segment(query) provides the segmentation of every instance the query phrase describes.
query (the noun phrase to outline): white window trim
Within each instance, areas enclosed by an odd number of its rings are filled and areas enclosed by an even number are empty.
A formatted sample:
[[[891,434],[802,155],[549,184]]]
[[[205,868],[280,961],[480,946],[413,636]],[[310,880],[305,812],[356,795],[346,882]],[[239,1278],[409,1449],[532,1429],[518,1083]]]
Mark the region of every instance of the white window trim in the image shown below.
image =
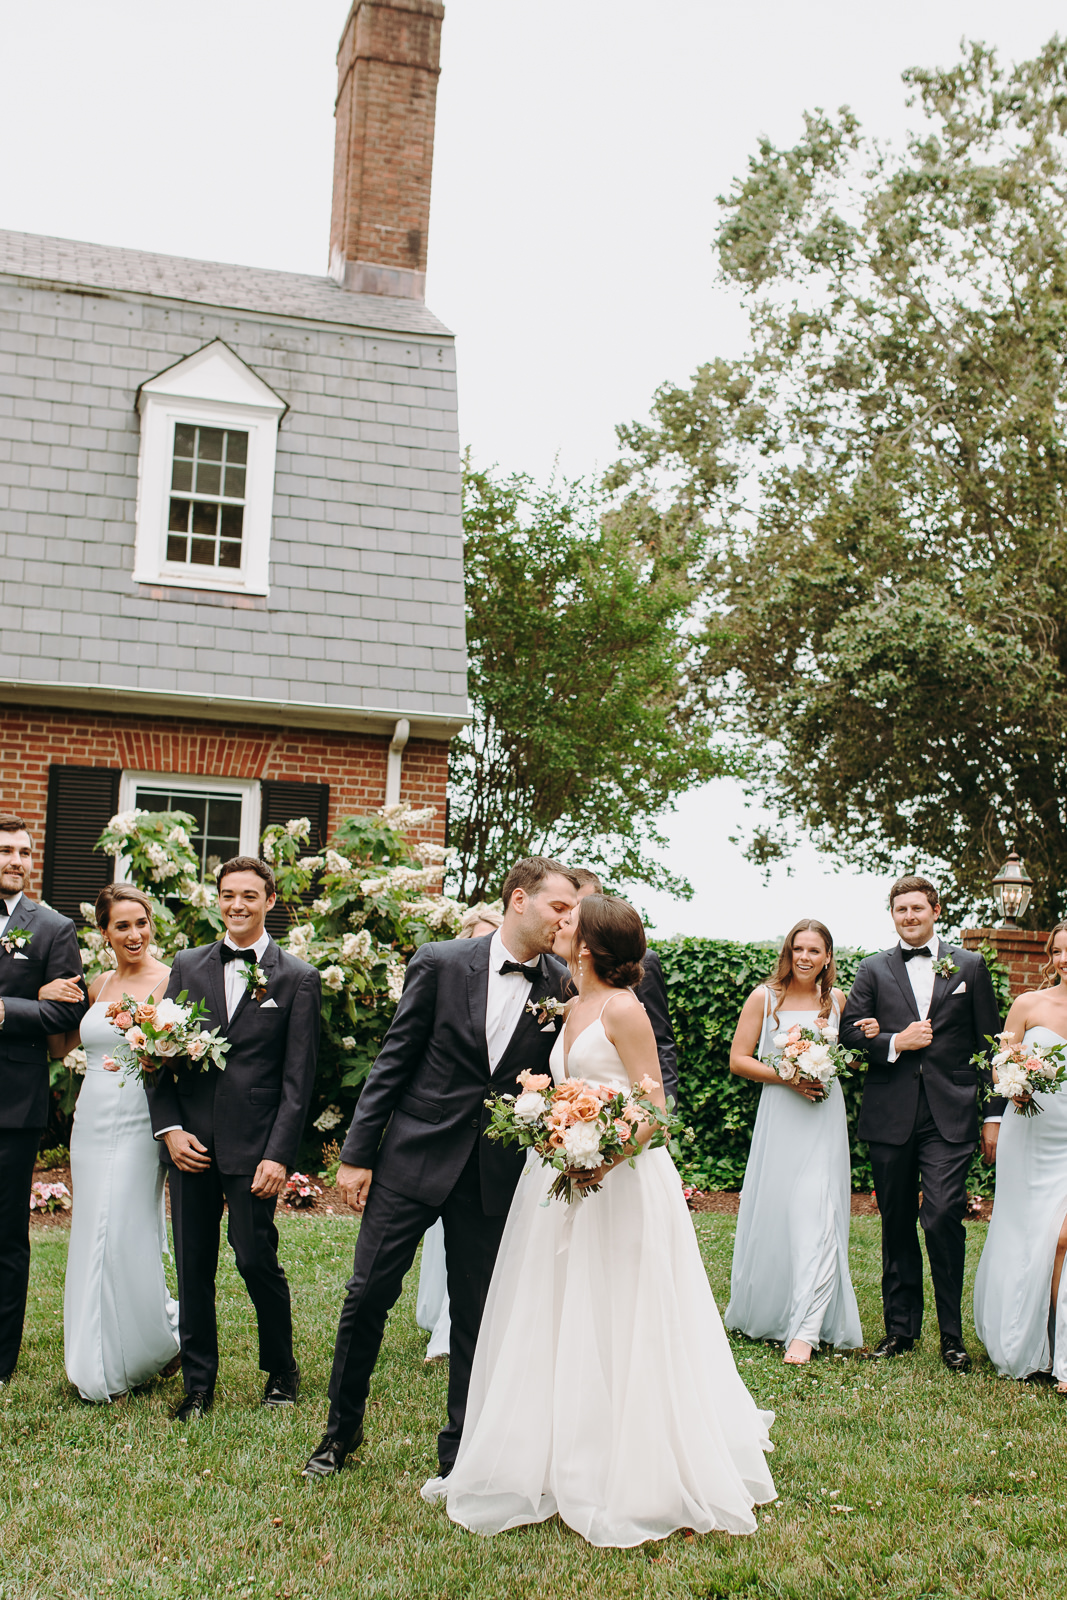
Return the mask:
[[[174,587],[265,596],[269,593],[270,546],[278,427],[287,405],[220,341],[214,342],[141,386],[138,395],[141,426],[133,581]],[[174,434],[176,423],[239,429],[249,434],[241,568],[232,570],[168,562],[166,555]]]
[[[239,853],[259,857],[259,824],[261,812],[261,786],[258,780],[234,779],[179,773],[162,773],[123,771],[119,786],[119,812],[131,810],[137,805],[137,789],[143,785],[165,785],[171,788],[183,787],[209,795],[217,795],[242,799]],[[124,856],[117,862],[116,879],[124,879],[128,871],[130,861]]]

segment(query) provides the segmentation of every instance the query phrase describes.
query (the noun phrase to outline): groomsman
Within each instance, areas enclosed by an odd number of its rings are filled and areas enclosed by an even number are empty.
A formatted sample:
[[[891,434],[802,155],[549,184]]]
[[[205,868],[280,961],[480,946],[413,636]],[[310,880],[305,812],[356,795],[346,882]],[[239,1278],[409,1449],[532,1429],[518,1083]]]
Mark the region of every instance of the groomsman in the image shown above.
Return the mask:
[[[172,1000],[187,989],[189,1002],[204,1001],[209,1011],[205,1026],[220,1026],[230,1045],[223,1070],[180,1061],[173,1073],[162,1069],[147,1086],[152,1125],[170,1181],[179,1299],[179,1327],[185,1398],[173,1413],[176,1421],[200,1418],[212,1407],[219,1360],[215,1289],[223,1205],[228,1208],[228,1238],[257,1315],[260,1366],[268,1374],[262,1404],[271,1408],[296,1404],[301,1376],[294,1355],[289,1287],[277,1255],[276,1202],[296,1161],[313,1087],[320,1029],[321,985],[317,970],[281,950],[265,929],[265,918],[277,899],[273,874],[264,861],[240,855],[224,863],[218,872],[219,909],[227,931],[223,941],[177,954],[166,993]]]
[[[668,1000],[661,962],[655,951],[647,949],[641,963],[644,969],[644,977],[634,992],[645,1009],[651,1023],[656,1042],[664,1097],[677,1103],[678,1089],[677,1049],[670,1017]],[[593,893],[604,894],[603,885],[598,876],[588,868],[573,868],[573,875],[579,885],[578,902]]]
[[[978,1141],[978,1090],[992,1087],[989,1067],[976,1071],[970,1061],[1000,1029],[1001,1021],[989,972],[980,955],[941,942],[934,929],[941,912],[937,890],[927,878],[908,875],[893,885],[888,902],[899,939],[890,949],[860,962],[841,1022],[841,1043],[867,1056],[868,1068],[857,1133],[868,1144],[882,1226],[885,1337],[871,1355],[886,1359],[911,1350],[922,1329],[924,1266],[915,1228],[917,1219],[926,1237],[944,1364],[956,1373],[969,1371],[970,1359],[962,1341],[961,1306],[965,1251],[966,1175]],[[878,1035],[868,1037],[861,1019],[877,1019]],[[994,1141],[991,1131],[982,1135],[987,1159]],[[990,1102],[990,1117],[1001,1111],[1004,1102]]]
[[[48,1120],[49,1090],[47,1036],[77,1030],[88,1007],[74,923],[26,895],[33,867],[33,846],[27,827],[19,816],[0,815],[0,1388],[11,1381],[22,1339],[30,1261],[29,1203],[35,1157]],[[38,991],[58,978],[79,982],[84,996],[78,1003],[38,1000]]]

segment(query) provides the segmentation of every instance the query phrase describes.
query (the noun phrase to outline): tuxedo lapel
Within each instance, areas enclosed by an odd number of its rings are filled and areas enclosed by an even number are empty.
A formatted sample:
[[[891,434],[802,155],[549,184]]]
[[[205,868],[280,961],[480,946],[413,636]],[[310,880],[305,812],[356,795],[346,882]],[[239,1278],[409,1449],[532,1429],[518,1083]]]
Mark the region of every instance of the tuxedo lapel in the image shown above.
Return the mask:
[[[217,943],[208,950],[204,982],[204,988],[213,1026],[221,1026],[224,1030],[227,1025],[227,1011],[221,955],[221,943]]]
[[[914,994],[907,973],[907,968],[900,945],[898,944],[886,953],[888,967],[914,1020],[920,1020]]]
[[[489,1060],[486,1033],[490,947],[492,940],[490,936],[471,942],[473,946],[467,976],[467,997],[472,1037],[480,1055],[487,1077],[489,1074]]]
[[[948,978],[935,974],[928,1018],[932,1019],[943,998],[961,979],[960,969],[957,967]],[[943,942],[939,940],[937,960],[939,962],[945,957],[953,958],[953,950]]]

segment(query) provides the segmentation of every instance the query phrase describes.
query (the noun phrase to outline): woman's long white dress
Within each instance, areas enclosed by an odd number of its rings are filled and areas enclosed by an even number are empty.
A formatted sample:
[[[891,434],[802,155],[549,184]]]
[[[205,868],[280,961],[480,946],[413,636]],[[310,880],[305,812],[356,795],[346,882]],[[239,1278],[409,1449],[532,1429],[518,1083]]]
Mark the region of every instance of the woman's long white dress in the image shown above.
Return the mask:
[[[596,1546],[632,1547],[685,1527],[745,1534],[755,1531],[754,1505],[777,1498],[765,1457],[774,1413],[758,1411],[737,1371],[706,1275],[676,1169],[666,1149],[655,1149],[611,1171],[599,1193],[567,1203],[547,1197],[556,1173],[530,1154],[509,1214],[485,1310],[473,1367],[463,1435],[454,1471],[425,1490],[428,1498],[445,1498],[451,1519],[484,1535],[558,1516]],[[599,1020],[577,1037],[569,1051],[570,1076],[629,1087],[627,1071]],[[562,1037],[553,1049],[552,1068],[558,1082],[563,1075]]]
[[[1025,1117],[1009,1102],[1005,1110],[997,1145],[995,1202],[985,1245],[977,1270],[974,1292],[974,1318],[977,1333],[999,1374],[1022,1380],[1033,1372],[1051,1372],[1057,1381],[1067,1381],[1067,1270],[1062,1274],[1054,1321],[1054,1337],[1050,1338],[1052,1273],[1058,1235],[1067,1212],[1067,1091],[1052,1095],[1038,1093],[1033,1097],[1042,1110],[1038,1116]],[[1045,1027],[1027,1029],[1022,1044],[1047,1046],[1067,1043],[1062,1037]]]
[[[151,1127],[146,1096],[140,1083],[104,1069],[103,1056],[115,1050],[120,1038],[105,1016],[106,1002],[95,1002],[81,1023],[81,1036],[87,1059],[85,1079],[77,1101],[71,1143],[73,1205],[64,1301],[64,1340],[66,1373],[84,1400],[104,1402],[149,1380],[178,1354],[178,1306],[168,1293],[161,1259],[166,1246],[163,1171]]]
[[[442,1356],[448,1356],[450,1348],[450,1319],[443,1223],[440,1219],[424,1234],[416,1303],[416,1322],[419,1327],[431,1333],[424,1359],[429,1361]]]
[[[840,1083],[835,1078],[825,1101],[812,1103],[783,1085],[763,1085],[741,1194],[733,1257],[730,1301],[725,1314],[725,1325],[755,1339],[855,1348],[862,1344],[862,1330],[848,1262],[851,1203],[851,1168],[845,1103]],[[812,1026],[818,1013],[782,1009],[775,1020],[772,993],[765,989],[765,1010],[757,1056],[766,1061],[774,1054],[773,1035],[796,1024]]]

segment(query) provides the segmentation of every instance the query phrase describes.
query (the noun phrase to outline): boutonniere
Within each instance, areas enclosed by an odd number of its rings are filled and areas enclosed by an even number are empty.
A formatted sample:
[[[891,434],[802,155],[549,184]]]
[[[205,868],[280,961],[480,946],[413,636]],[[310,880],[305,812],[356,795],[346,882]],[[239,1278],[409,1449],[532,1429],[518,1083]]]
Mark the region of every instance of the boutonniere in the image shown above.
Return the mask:
[[[556,1020],[564,1017],[566,1008],[565,1002],[551,997],[546,996],[538,1000],[529,999],[526,1004],[525,1010],[537,1018],[539,1025],[544,1026],[547,1022]]]
[[[10,954],[17,950],[22,951],[30,942],[32,938],[32,931],[23,928],[8,926],[0,940],[0,945]]]
[[[245,983],[248,994],[258,1002],[262,1001],[265,997],[268,983],[268,976],[257,962],[247,963],[245,969]]]
[[[946,956],[933,963],[933,970],[935,977],[941,977],[947,979],[951,978],[959,969],[954,964],[951,957]]]

